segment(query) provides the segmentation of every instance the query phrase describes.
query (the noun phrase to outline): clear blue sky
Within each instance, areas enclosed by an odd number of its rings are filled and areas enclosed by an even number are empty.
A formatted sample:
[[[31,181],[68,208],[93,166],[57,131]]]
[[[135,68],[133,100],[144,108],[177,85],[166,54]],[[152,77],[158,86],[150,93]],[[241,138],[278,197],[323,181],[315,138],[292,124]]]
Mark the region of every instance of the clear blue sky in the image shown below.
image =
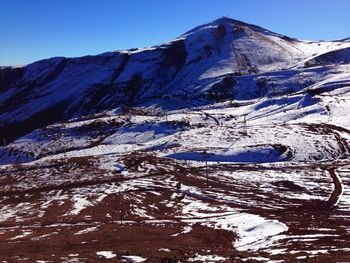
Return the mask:
[[[297,38],[314,40],[323,39],[329,40],[350,37],[350,0],[0,0],[0,65],[15,65],[26,64],[37,60],[54,56],[77,56],[100,53],[114,50],[148,46],[162,43],[178,36],[196,26],[225,16],[262,26],[273,31]]]

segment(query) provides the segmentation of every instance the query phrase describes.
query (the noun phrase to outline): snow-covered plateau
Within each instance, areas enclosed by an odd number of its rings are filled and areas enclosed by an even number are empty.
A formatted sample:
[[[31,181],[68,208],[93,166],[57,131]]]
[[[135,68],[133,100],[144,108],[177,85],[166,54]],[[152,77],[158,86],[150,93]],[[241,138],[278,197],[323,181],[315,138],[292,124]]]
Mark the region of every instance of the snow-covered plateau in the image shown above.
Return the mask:
[[[0,259],[4,262],[175,262],[350,262],[350,158],[350,41],[301,41],[252,25],[228,18],[222,18],[198,27],[165,44],[148,48],[108,52],[99,55],[76,58],[55,57],[21,67],[0,67],[0,190]]]

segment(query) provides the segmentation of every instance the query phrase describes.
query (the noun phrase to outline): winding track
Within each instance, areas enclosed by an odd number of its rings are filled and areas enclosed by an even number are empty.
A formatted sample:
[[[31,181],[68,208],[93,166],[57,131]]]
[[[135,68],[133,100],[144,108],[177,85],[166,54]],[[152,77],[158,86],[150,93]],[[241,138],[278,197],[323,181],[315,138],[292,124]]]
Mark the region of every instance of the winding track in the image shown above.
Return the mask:
[[[328,170],[328,171],[333,181],[334,186],[334,190],[328,200],[327,203],[329,206],[335,206],[339,202],[344,190],[344,187],[342,183],[341,179],[337,173],[336,172],[336,168],[332,168]]]

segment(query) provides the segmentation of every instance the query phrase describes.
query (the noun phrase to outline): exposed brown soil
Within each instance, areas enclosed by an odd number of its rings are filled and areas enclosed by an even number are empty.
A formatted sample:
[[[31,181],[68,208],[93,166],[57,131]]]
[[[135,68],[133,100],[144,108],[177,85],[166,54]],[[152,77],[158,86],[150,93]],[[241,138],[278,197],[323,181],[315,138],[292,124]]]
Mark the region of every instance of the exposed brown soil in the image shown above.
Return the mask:
[[[137,151],[130,156],[115,156],[119,163],[123,163],[131,175],[127,176],[99,168],[100,157],[84,157],[52,161],[37,166],[29,165],[13,166],[1,172],[1,182],[4,187],[0,189],[1,205],[15,207],[21,204],[30,204],[31,208],[16,212],[16,216],[1,222],[0,229],[0,259],[8,262],[46,260],[50,262],[115,262],[121,262],[123,255],[133,255],[147,258],[147,262],[176,262],[171,260],[175,259],[186,262],[197,255],[216,255],[224,257],[226,262],[241,262],[249,257],[248,262],[255,262],[253,258],[258,256],[288,262],[304,262],[332,262],[335,258],[339,261],[350,261],[350,256],[342,250],[350,246],[347,229],[350,229],[349,212],[338,206],[326,206],[332,194],[332,178],[325,176],[323,170],[328,167],[331,173],[338,169],[334,164],[313,166],[309,165],[292,165],[281,168],[263,165],[210,165],[207,188],[205,166],[193,167],[182,162],[157,157]],[[181,211],[185,197],[207,204],[211,207],[217,207],[217,212],[226,212],[224,206],[280,221],[288,225],[288,229],[282,242],[276,242],[269,249],[282,249],[284,253],[270,254],[268,250],[248,251],[237,251],[233,246],[233,242],[239,238],[234,232],[212,228],[199,223],[189,224],[181,220],[185,216]],[[267,174],[271,171],[284,173],[297,172],[307,175],[312,172],[319,184],[327,184],[329,189],[325,192],[321,189],[307,190],[287,181],[275,181],[272,192],[251,181],[230,179],[223,173],[232,172],[243,178],[253,173]],[[91,201],[95,200],[88,193],[106,194],[106,189],[129,182],[132,188],[108,193],[100,203],[85,208],[77,214],[68,215],[74,205],[73,197],[80,193]],[[318,196],[322,196],[323,200],[304,200],[287,195],[311,192]],[[182,185],[199,188],[204,196],[181,190]],[[95,254],[100,251],[113,251],[117,256],[111,260]],[[329,249],[333,247],[338,249],[330,250],[326,253],[311,254],[306,251]],[[135,208],[147,208],[147,218],[141,214],[135,214]],[[343,178],[344,184],[348,186],[347,172],[338,171]],[[49,205],[45,206],[44,201],[59,194],[61,198],[53,199]],[[309,241],[302,236],[316,234],[321,236]],[[210,211],[201,210],[202,213],[208,213],[208,223],[212,216]],[[191,216],[190,220],[196,220],[202,217]],[[192,227],[189,232],[183,230],[188,226]],[[149,180],[151,184],[138,183]]]

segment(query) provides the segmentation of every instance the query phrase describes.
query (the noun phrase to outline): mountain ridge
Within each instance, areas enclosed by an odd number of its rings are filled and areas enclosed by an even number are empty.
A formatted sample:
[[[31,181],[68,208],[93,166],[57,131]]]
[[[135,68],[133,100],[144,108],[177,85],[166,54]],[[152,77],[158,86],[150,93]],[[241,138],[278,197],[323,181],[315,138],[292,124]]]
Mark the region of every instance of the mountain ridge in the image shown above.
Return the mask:
[[[56,57],[35,62],[24,67],[0,69],[0,135],[10,141],[34,129],[56,121],[126,106],[155,105],[165,108],[174,108],[171,104],[184,108],[190,106],[192,102],[197,101],[196,105],[231,98],[223,86],[235,82],[235,76],[246,75],[304,66],[298,66],[298,62],[310,59],[326,52],[346,46],[350,43],[317,42],[307,43],[289,38],[254,25],[224,17],[195,28],[167,43],[148,48],[103,53],[99,55],[74,58]],[[45,111],[54,113],[52,117],[45,117]],[[214,84],[221,79],[223,84]],[[166,95],[166,99],[158,99]],[[169,99],[175,98],[172,103]]]

